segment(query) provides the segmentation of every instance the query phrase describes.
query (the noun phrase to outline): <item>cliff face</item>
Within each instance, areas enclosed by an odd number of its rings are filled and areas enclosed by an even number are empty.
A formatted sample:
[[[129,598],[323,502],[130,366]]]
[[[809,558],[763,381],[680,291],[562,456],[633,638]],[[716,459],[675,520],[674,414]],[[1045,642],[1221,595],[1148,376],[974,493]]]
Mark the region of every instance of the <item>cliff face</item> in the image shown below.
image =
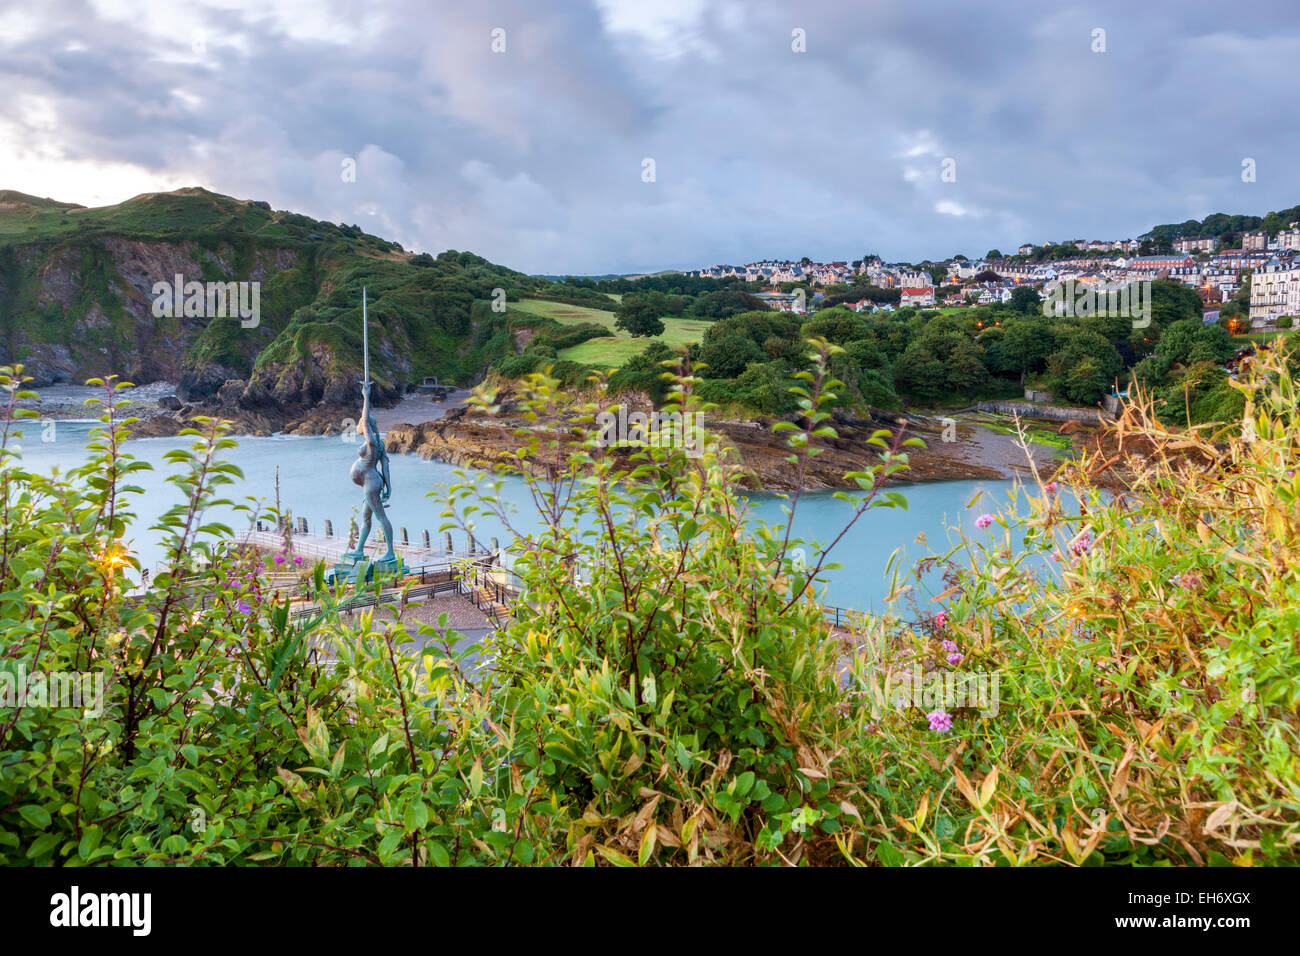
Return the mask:
[[[497,317],[482,306],[495,289],[530,280],[469,253],[415,256],[354,226],[337,225],[195,188],[142,196],[116,206],[91,209],[0,190],[0,364],[21,363],[37,388],[110,375],[139,384],[175,382],[180,403],[234,412],[234,420],[301,416],[311,409],[358,402],[361,367],[361,290],[368,288],[373,399],[380,405],[395,399],[408,383],[433,374],[445,381],[468,381],[510,346],[506,335],[492,335]],[[251,318],[172,302],[171,314],[156,306],[158,283],[172,284],[179,275],[183,282],[238,283],[257,307]]]
[[[520,462],[514,453],[527,443],[513,432],[525,423],[509,417],[497,418],[458,408],[437,421],[393,426],[384,437],[390,453],[407,453],[464,467],[490,467]],[[927,420],[908,421],[903,437],[918,437],[926,442],[926,448],[907,447],[910,468],[895,475],[898,481],[915,481],[1007,478],[1028,471],[1028,459],[1009,436],[961,423],[953,441],[943,442],[943,427]],[[796,470],[785,458],[791,453],[783,435],[773,433],[767,424],[758,422],[711,422],[706,427],[722,436],[726,445],[734,449],[737,485],[750,490],[791,491],[796,487]],[[878,450],[866,442],[877,428],[897,429],[902,420],[865,421],[842,418],[835,423],[837,439],[819,442],[823,452],[811,459],[802,486],[808,490],[858,487],[843,480],[846,472],[861,471],[880,462]],[[1055,470],[1052,450],[1032,447],[1038,467],[1047,475]],[[554,460],[554,452],[547,458],[525,460],[533,472],[541,475]],[[544,439],[576,434],[562,424],[542,434]],[[626,459],[629,452],[611,448],[611,455]]]
[[[197,348],[211,335],[206,317],[155,317],[153,285],[179,275],[196,279],[206,274],[245,274],[248,280],[265,283],[274,275],[301,265],[300,252],[288,249],[258,249],[237,271],[231,247],[203,250],[194,242],[142,241],[107,235],[59,244],[13,245],[4,250],[7,268],[0,269],[0,297],[10,301],[5,347],[11,361],[21,361],[37,388],[56,383],[82,383],[85,379],[113,374],[141,385],[161,381],[197,383],[238,377],[241,369],[203,362]],[[250,328],[246,343],[237,343],[229,357],[245,371],[267,336]],[[200,388],[187,397],[207,398],[217,390]],[[283,326],[285,316],[266,316],[273,325]]]

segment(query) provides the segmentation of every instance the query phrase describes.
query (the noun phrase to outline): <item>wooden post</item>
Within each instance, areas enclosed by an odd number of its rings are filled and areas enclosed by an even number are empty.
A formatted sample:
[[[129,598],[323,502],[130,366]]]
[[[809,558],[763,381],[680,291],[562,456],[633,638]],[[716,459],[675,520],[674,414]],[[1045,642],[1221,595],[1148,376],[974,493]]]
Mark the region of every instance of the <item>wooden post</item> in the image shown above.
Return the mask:
[[[329,518],[324,520],[325,535],[328,537],[333,537],[333,529],[332,522]]]
[[[450,553],[454,551],[452,536],[450,531],[444,533],[444,542],[445,546],[444,548],[445,552]]]
[[[299,533],[306,534],[308,533],[308,525],[306,519],[302,517],[298,517],[298,529]]]
[[[430,551],[432,550],[431,546],[430,533],[426,528],[422,532],[422,540],[424,551]]]
[[[405,546],[409,546],[409,542],[407,529],[404,526],[400,528],[401,545]]]

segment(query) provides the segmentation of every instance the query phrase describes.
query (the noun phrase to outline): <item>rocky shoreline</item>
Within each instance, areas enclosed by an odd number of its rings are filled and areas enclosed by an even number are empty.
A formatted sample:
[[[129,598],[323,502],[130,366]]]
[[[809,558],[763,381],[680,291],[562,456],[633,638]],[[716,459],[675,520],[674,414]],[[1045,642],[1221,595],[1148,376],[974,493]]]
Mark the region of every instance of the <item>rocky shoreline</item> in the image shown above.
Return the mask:
[[[926,448],[907,447],[910,467],[896,475],[894,480],[910,482],[968,479],[1003,479],[1031,473],[1030,460],[1013,437],[958,419],[950,441],[944,441],[946,428],[940,420],[918,417],[907,418],[881,413],[869,421],[838,415],[834,423],[838,438],[818,443],[823,452],[810,460],[802,483],[805,490],[857,488],[844,480],[845,473],[863,470],[880,462],[879,450],[867,441],[876,430],[904,428],[904,438],[922,438]],[[456,409],[436,420],[418,424],[397,424],[388,430],[385,441],[390,454],[410,454],[463,467],[491,468],[520,463],[517,454],[526,441],[515,432],[526,424],[522,418],[488,416],[465,409]],[[790,452],[783,434],[774,434],[768,420],[711,422],[705,426],[723,438],[725,445],[733,449],[738,486],[755,491],[794,491],[796,470],[786,459]],[[1046,478],[1058,468],[1057,449],[1030,444],[1033,462]],[[571,442],[576,433],[560,422],[543,435]],[[544,474],[548,463],[529,459],[533,473]],[[631,452],[612,448],[610,454],[626,458]]]
[[[838,412],[833,422],[839,437],[819,443],[823,452],[809,461],[802,485],[809,490],[857,487],[844,481],[845,473],[863,470],[880,462],[878,450],[867,441],[876,430],[904,427],[904,438],[921,437],[927,447],[907,449],[910,467],[893,479],[904,482],[1010,478],[1030,473],[1030,460],[1012,437],[956,415],[954,426],[945,427],[943,419],[878,412],[869,419],[857,419]],[[374,411],[390,453],[414,455],[459,466],[489,468],[518,462],[523,440],[515,432],[527,423],[506,404],[504,414],[488,416],[466,406],[468,392],[462,391],[436,401],[417,392]],[[198,417],[226,419],[235,435],[336,435],[356,427],[359,410],[354,404],[328,403],[309,408],[271,404],[257,408],[244,407],[244,389],[203,402],[181,402],[175,386],[161,382],[121,390],[116,397],[128,402],[122,416],[138,418],[129,428],[133,437],[167,437],[199,425]],[[795,489],[795,473],[783,435],[772,433],[772,420],[711,421],[704,425],[732,449],[737,485],[749,490],[783,492]],[[57,386],[41,390],[39,401],[22,400],[18,406],[36,409],[43,418],[97,418],[101,407],[84,404],[88,397],[103,397],[102,389],[79,386]],[[1059,465],[1057,449],[1030,443],[1034,463],[1046,477]],[[570,440],[577,434],[562,421],[551,431]],[[630,451],[611,448],[611,454],[626,458]],[[547,466],[535,462],[534,470],[540,474]]]
[[[182,401],[175,383],[157,382],[144,386],[130,386],[114,393],[115,401],[126,402],[117,417],[138,419],[129,426],[131,437],[171,437],[184,429],[199,427],[198,418],[219,418],[230,422],[233,434],[262,437],[278,434],[307,436],[340,434],[356,427],[359,410],[356,403],[322,403],[313,407],[272,403],[245,408],[242,389],[233,389],[223,396],[220,391],[209,401]],[[56,385],[38,390],[36,399],[22,399],[15,402],[17,408],[37,411],[42,419],[67,420],[96,420],[102,415],[103,405],[87,404],[88,399],[105,399],[106,393],[103,387]],[[461,391],[436,401],[427,394],[414,393],[372,410],[382,430],[416,417],[439,417],[450,409],[463,405],[468,392]]]

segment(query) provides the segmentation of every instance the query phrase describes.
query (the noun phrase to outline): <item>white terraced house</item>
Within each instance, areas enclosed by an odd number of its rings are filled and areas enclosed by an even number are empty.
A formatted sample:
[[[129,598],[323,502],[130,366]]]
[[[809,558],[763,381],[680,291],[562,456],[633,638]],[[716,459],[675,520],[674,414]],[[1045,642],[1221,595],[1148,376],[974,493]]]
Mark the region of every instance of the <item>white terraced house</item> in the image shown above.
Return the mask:
[[[1251,281],[1251,302],[1249,314],[1253,327],[1273,326],[1279,316],[1300,317],[1300,262],[1293,259],[1273,259],[1253,274]]]

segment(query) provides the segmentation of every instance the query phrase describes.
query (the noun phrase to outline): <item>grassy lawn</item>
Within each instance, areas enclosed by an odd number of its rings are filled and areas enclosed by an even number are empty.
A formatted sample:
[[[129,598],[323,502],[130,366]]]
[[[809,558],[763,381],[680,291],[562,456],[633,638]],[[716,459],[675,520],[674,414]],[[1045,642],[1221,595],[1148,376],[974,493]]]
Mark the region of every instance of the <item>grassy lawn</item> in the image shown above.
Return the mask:
[[[648,344],[646,340],[627,337],[609,337],[592,339],[571,348],[561,350],[557,355],[558,359],[611,368],[616,368],[644,350]]]
[[[1025,436],[1030,443],[1043,445],[1063,449],[1072,449],[1073,443],[1069,437],[1061,435],[1050,425],[1031,423],[1022,419],[1021,423],[1025,429]],[[999,414],[982,413],[964,416],[964,420],[1001,434],[1018,435],[1013,416]]]
[[[614,331],[614,316],[612,311],[601,310],[554,301],[533,299],[525,299],[518,302],[509,302],[509,308],[523,312],[550,318],[563,325],[574,325],[586,322],[601,324]]]
[[[1287,330],[1278,330],[1233,336],[1234,340],[1243,343],[1247,341],[1258,343],[1256,344],[1267,342],[1283,334],[1290,335],[1295,334],[1299,329],[1289,329]]]
[[[666,331],[656,338],[633,338],[614,328],[614,312],[544,300],[526,299],[509,305],[513,309],[550,318],[562,324],[568,325],[589,322],[603,325],[612,331],[610,336],[592,339],[557,354],[558,359],[615,368],[645,349],[651,341],[660,341],[670,346],[688,345],[699,342],[710,322],[704,320],[667,317],[663,319]]]

